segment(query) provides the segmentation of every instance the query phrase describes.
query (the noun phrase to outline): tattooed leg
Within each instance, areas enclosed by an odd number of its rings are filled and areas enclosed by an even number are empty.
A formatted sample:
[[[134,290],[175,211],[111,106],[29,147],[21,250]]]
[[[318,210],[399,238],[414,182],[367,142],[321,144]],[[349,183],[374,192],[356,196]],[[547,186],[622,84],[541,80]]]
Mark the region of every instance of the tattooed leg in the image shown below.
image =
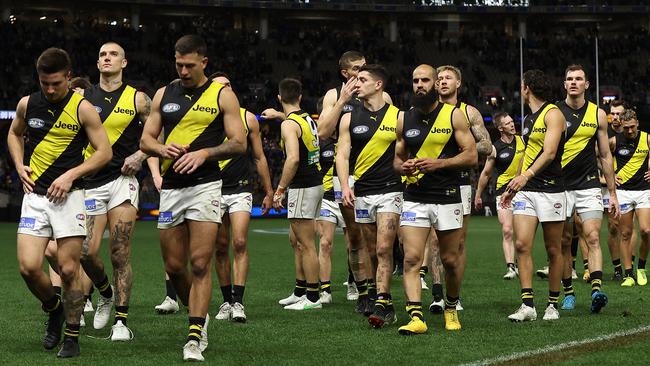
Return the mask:
[[[64,306],[66,321],[69,324],[79,324],[84,304],[83,292],[81,288],[80,273],[80,256],[83,239],[80,237],[69,237],[57,239],[59,265],[63,287],[64,297]]]
[[[376,245],[377,258],[378,262],[376,276],[378,293],[390,293],[390,284],[393,268],[393,247],[398,227],[399,219],[399,215],[392,213],[377,213],[377,220]]]
[[[98,255],[104,230],[107,222],[107,215],[87,215],[87,235],[82,244],[81,251],[81,265],[88,276],[97,287],[106,276],[103,262]]]
[[[113,267],[113,277],[115,285],[115,306],[128,306],[131,290],[133,277],[130,259],[131,243],[137,211],[130,203],[126,202],[110,210],[109,215],[110,228],[111,260]]]
[[[432,279],[433,284],[442,284],[442,277],[444,272],[444,268],[441,261],[440,254],[439,241],[435,230],[431,229],[429,233],[428,241],[427,245],[429,246],[431,252],[430,257],[431,257],[430,268]]]

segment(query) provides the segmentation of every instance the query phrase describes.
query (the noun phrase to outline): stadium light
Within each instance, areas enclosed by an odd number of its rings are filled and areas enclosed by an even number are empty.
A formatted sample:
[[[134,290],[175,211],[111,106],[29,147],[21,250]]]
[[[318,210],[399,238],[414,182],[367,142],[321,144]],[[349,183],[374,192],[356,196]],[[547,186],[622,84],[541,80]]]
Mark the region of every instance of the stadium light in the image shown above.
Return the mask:
[[[40,20],[45,20],[48,18],[46,16],[42,16],[41,15]]]

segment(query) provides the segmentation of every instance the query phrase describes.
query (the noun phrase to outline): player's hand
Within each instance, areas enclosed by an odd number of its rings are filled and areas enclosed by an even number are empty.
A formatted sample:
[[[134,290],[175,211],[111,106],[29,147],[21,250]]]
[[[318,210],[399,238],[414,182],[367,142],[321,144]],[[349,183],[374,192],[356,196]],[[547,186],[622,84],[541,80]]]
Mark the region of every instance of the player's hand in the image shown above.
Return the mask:
[[[514,198],[514,193],[512,193],[507,191],[501,195],[501,199],[499,203],[499,206],[503,209],[508,209],[510,208],[512,203],[512,199]]]
[[[408,176],[414,176],[417,170],[416,165],[416,160],[414,159],[409,159],[403,162],[401,167],[403,172],[403,175]]]
[[[648,182],[650,182],[650,168],[649,170],[645,172],[644,177],[644,179]]]
[[[623,183],[621,178],[617,175],[615,175],[615,180],[616,186],[620,186]],[[645,179],[645,174],[644,177]]]
[[[176,172],[180,174],[191,174],[202,165],[204,164],[208,157],[208,152],[202,149],[195,151],[186,153],[179,158],[174,164],[173,167]]]
[[[131,155],[126,158],[123,165],[121,169],[122,174],[132,176],[139,172],[141,170],[142,166],[143,159],[146,155],[138,151]]]
[[[286,118],[283,112],[278,111],[273,108],[266,108],[260,115],[260,117],[266,120],[270,120],[274,119],[281,120],[287,119]]]
[[[273,208],[277,211],[279,212],[283,207],[282,202],[284,200],[286,193],[286,189],[283,187],[278,186],[278,187],[275,192],[272,199],[273,203]]]
[[[171,144],[162,145],[159,152],[160,157],[167,159],[175,159],[187,153],[188,145],[182,145],[174,143],[169,143]]]
[[[154,186],[158,192],[160,192],[162,187],[163,180],[162,176],[158,175],[159,176],[153,176],[152,178]]]
[[[50,202],[58,204],[63,203],[66,199],[68,193],[72,187],[73,179],[68,173],[64,173],[64,174],[55,179],[52,183],[48,189],[46,196]]]
[[[620,206],[616,195],[611,196],[613,195],[610,194],[608,211],[612,217],[616,219],[620,218],[621,213],[620,210]]]
[[[354,96],[357,93],[358,89],[356,86],[357,81],[357,77],[352,76],[349,80],[348,80],[342,88],[340,94],[339,99],[342,103],[346,103],[350,101]]]
[[[441,168],[443,164],[442,159],[420,158],[422,159],[416,159],[415,162],[415,167],[421,171],[422,172],[432,172],[436,170]]]
[[[518,192],[528,183],[528,179],[526,176],[522,175],[518,175],[517,177],[513,178],[510,182],[507,187],[506,192],[510,192],[514,197],[514,194]]]
[[[481,210],[483,207],[482,198],[478,195],[476,195],[474,202],[474,206],[476,210]]]
[[[23,189],[25,193],[29,193],[33,192],[33,189],[35,185],[31,178],[32,169],[28,166],[23,166],[16,169],[22,183]]]
[[[345,207],[354,209],[354,203],[356,199],[356,198],[353,192],[350,188],[343,188],[342,191],[342,202]]]
[[[264,198],[261,205],[262,211],[262,215],[267,215],[270,210],[273,206],[273,198],[274,194],[270,193],[269,192]]]

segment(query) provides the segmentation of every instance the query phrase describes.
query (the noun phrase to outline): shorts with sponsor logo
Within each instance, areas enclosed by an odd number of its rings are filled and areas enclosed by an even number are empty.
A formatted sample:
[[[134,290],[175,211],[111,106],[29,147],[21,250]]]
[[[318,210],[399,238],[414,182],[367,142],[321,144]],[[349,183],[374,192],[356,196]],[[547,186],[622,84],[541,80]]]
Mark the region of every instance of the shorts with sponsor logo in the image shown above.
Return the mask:
[[[553,222],[566,220],[566,196],[565,192],[552,193],[540,192],[520,191],[515,196],[512,201],[514,215],[524,215],[537,217],[539,222]]]
[[[168,229],[182,223],[186,220],[221,223],[221,191],[222,181],[220,180],[194,186],[174,189],[162,189],[160,195],[160,204],[158,222],[157,228],[161,229]]]
[[[625,214],[637,209],[650,208],[650,190],[617,190],[617,196],[620,206],[621,214]]]
[[[139,184],[136,178],[132,176],[121,175],[120,177],[99,187],[85,190],[85,203],[87,214],[92,216],[105,214],[112,209],[128,201],[133,207],[138,208],[139,196]]]
[[[581,214],[594,211],[603,212],[603,202],[601,190],[600,188],[589,188],[591,189],[573,190],[566,191],[566,214],[567,218],[572,217],[574,213]]]
[[[460,188],[460,193],[462,202],[463,210],[463,215],[470,215],[471,213],[472,193],[472,189],[471,185],[461,185]]]
[[[609,206],[609,202],[610,196],[609,191],[607,187],[601,187],[601,191],[602,201],[604,208],[604,210],[607,210]]]
[[[376,223],[376,218],[378,213],[392,213],[401,215],[403,203],[403,196],[402,192],[392,192],[383,194],[363,196],[364,197],[356,197],[355,204],[355,221],[358,223]]]
[[[324,191],[322,185],[304,188],[291,188],[288,190],[287,207],[287,215],[288,219],[317,219],[320,215],[320,209]]]
[[[69,192],[66,199],[63,203],[57,204],[50,202],[46,196],[33,193],[29,193],[25,194],[22,202],[21,215],[18,228],[18,233],[41,237],[56,239],[75,236],[86,236],[86,211],[84,205],[84,190],[77,190]]]
[[[226,195],[221,196],[221,211],[222,215],[227,213],[242,212],[246,212],[251,213],[252,209],[252,193],[246,192],[241,193]]]
[[[342,229],[346,227],[339,205],[335,202],[327,199],[323,199],[321,204],[320,211],[320,215],[317,220],[330,222],[335,224]]]
[[[462,203],[444,204],[435,204],[421,203],[409,201],[405,201],[401,215],[400,226],[407,226],[427,228],[432,227],[436,230],[443,231],[447,230],[460,229],[463,223],[463,210]]]
[[[340,182],[338,176],[334,176],[332,181],[333,183],[333,187],[335,198],[335,202],[338,203],[342,203],[342,190]],[[355,181],[353,176],[351,174],[348,178],[348,183],[350,188],[354,190],[354,185]]]
[[[498,195],[496,198],[496,209],[499,210],[507,210],[511,211],[513,210],[512,203],[509,207],[505,208],[502,208],[500,204],[502,195]]]

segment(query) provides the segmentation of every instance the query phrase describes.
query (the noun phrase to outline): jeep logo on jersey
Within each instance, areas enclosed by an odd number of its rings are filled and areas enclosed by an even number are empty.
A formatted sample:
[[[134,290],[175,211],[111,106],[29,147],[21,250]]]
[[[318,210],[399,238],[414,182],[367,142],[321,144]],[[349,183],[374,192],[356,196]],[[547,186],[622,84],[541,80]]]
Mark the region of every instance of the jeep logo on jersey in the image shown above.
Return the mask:
[[[416,129],[411,129],[406,131],[405,136],[406,137],[410,138],[418,136],[421,133],[420,130]]]
[[[384,131],[395,132],[396,128],[394,127],[383,125],[379,128],[380,131]]]
[[[98,114],[100,114],[103,110],[102,108],[98,106],[94,106],[95,109]]]
[[[202,106],[198,104],[191,109],[195,111],[208,112],[211,114],[217,114],[218,112],[218,108]]]
[[[593,122],[582,121],[581,126],[583,127],[598,128],[598,124]]]
[[[532,131],[534,133],[542,133],[542,134],[546,133],[546,127],[534,127]]]
[[[441,128],[433,127],[430,132],[431,133],[448,134],[449,134],[453,131],[452,130],[451,128]]]
[[[368,131],[369,131],[369,127],[364,125],[360,125],[362,126],[358,126],[353,129],[352,132],[356,134],[362,134]]]
[[[172,113],[177,111],[180,109],[180,105],[175,103],[166,103],[162,108],[162,112],[168,113]]]
[[[64,123],[61,121],[59,121],[52,127],[57,128],[68,129],[72,131],[78,131],[79,129],[79,125],[77,124],[70,124]]]
[[[28,120],[28,124],[30,127],[38,129],[43,127],[45,124],[45,123],[42,119],[36,118],[32,118]]]
[[[499,158],[504,159],[508,158],[510,155],[510,153],[508,152],[504,152],[500,154],[499,157]]]
[[[127,109],[121,108],[118,106],[117,105],[113,111],[113,113],[117,113],[126,114],[132,116],[136,115],[135,114],[135,111],[131,109]]]
[[[327,151],[323,151],[322,154],[323,157],[328,158],[334,156],[334,151],[330,150],[325,150]]]
[[[622,156],[626,156],[629,155],[630,151],[631,150],[625,149],[620,149],[618,152],[618,154]]]

